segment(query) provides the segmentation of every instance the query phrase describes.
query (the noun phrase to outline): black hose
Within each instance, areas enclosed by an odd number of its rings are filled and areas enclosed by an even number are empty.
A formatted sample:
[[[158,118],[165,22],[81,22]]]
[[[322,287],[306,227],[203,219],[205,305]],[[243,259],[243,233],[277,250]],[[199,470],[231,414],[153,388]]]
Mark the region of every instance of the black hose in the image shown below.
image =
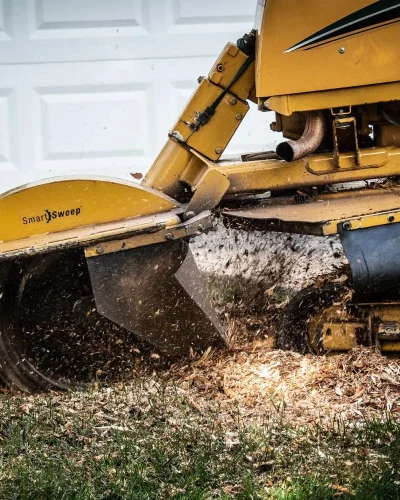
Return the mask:
[[[213,103],[206,107],[206,109],[199,114],[195,123],[193,126],[193,131],[198,131],[200,127],[207,124],[215,113],[217,107],[229,92],[231,88],[247,70],[254,61],[255,57],[255,41],[256,33],[253,29],[249,34],[245,34],[242,38],[237,41],[238,48],[244,52],[248,57],[228,85],[219,96],[215,99]]]
[[[384,119],[393,125],[398,126],[400,126],[400,121],[397,120],[391,117],[384,109],[382,104],[379,104],[378,108],[380,113]]]

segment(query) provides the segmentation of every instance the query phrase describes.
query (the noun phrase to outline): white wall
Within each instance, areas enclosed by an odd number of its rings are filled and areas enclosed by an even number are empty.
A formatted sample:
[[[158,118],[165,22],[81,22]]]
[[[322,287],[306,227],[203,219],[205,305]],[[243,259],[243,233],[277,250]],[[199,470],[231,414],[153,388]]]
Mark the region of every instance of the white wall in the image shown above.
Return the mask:
[[[197,84],[197,76],[206,74],[227,41],[233,41],[252,28],[256,0],[49,0],[0,0],[0,192],[30,181],[53,176],[83,174],[98,174],[130,178],[130,173],[145,172],[164,143],[168,131],[188,97]],[[269,115],[251,111],[229,147],[229,153],[274,148],[266,120]]]

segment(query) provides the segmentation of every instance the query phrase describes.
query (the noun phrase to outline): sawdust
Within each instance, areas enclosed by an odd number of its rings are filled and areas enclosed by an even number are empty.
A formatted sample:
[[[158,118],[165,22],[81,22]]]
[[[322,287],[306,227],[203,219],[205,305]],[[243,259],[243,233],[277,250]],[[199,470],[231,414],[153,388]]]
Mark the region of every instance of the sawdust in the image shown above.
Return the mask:
[[[193,239],[190,244],[199,269],[210,276],[222,278],[237,278],[241,280],[254,282],[262,281],[266,288],[273,286],[278,283],[281,288],[296,292],[314,283],[317,278],[329,274],[346,265],[347,261],[342,246],[338,237],[324,237],[271,232],[267,231],[246,231],[225,227],[222,221],[216,217],[214,229],[206,234]]]
[[[397,359],[385,357],[376,349],[359,347],[345,354],[325,356],[303,355],[295,352],[276,350],[272,338],[253,338],[248,341],[237,341],[229,351],[220,352],[209,349],[201,358],[190,363],[180,362],[161,374],[162,378],[174,381],[191,399],[198,408],[218,407],[221,418],[231,416],[233,411],[246,423],[262,419],[273,414],[291,421],[295,425],[308,425],[312,423],[330,424],[333,418],[338,418],[342,421],[351,422],[389,416],[397,419],[400,415],[400,365]]]

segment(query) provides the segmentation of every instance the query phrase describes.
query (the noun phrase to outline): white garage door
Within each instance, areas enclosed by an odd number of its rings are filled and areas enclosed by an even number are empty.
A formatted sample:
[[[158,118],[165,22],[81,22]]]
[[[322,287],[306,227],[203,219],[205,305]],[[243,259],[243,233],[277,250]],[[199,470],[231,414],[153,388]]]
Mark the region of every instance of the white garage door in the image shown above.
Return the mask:
[[[166,134],[184,103],[196,85],[197,76],[207,73],[217,55],[227,41],[233,41],[252,27],[256,0],[0,0],[0,191],[34,180],[63,175],[92,174],[129,178],[131,172],[145,172],[166,139]],[[271,141],[266,122],[267,115],[254,111],[247,118],[229,148],[229,152],[265,149]]]

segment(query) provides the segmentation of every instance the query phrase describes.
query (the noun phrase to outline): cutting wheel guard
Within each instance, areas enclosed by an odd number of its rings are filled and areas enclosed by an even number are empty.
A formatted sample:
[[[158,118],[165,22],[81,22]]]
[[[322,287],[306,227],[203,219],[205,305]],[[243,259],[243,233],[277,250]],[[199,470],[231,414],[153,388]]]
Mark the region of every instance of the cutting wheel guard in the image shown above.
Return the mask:
[[[201,350],[224,341],[224,335],[216,313],[208,297],[205,280],[198,269],[188,244],[184,240],[159,244],[93,257],[87,259],[93,291],[98,312],[109,319],[132,332],[138,337],[147,341],[169,355],[176,356],[188,353],[191,348]]]

